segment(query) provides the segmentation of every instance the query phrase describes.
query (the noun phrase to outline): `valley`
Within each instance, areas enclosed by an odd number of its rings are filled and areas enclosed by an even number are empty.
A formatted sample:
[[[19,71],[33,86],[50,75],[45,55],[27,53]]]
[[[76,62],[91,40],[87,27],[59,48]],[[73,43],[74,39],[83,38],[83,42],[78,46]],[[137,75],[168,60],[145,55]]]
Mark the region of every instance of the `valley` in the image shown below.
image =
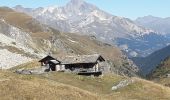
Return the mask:
[[[166,59],[166,58],[170,56],[170,54],[169,50],[170,46],[168,46],[166,47],[154,52],[153,53],[146,57],[132,58],[135,64],[140,67],[141,71],[142,74],[143,72],[143,75],[147,75],[148,74],[152,71],[160,64],[162,64],[160,63]]]

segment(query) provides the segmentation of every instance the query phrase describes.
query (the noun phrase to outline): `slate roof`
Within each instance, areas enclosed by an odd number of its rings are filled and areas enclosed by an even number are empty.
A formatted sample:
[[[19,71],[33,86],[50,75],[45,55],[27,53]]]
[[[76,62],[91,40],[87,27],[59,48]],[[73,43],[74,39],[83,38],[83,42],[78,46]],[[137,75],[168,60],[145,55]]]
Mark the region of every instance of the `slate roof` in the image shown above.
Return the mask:
[[[102,56],[98,54],[93,54],[95,55],[83,55],[79,56],[81,55],[77,56],[68,56],[61,59],[60,60],[62,64],[70,64],[83,63],[93,63],[97,62],[97,60],[101,61],[105,61],[105,60]]]
[[[105,61],[105,60],[101,55],[97,54],[92,54],[94,55],[83,55],[71,56],[67,56],[60,58],[55,58],[57,57],[53,58],[52,56],[47,56],[39,61],[39,62],[48,61],[52,62],[52,63],[56,64],[60,63],[61,64],[76,64],[91,63],[96,63],[98,59],[100,61]]]

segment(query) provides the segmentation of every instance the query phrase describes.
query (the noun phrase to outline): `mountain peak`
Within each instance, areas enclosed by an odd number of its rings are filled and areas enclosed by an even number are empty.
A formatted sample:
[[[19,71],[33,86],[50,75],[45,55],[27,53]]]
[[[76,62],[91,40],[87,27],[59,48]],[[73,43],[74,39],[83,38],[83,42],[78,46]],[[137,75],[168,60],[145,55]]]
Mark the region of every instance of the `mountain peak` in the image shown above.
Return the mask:
[[[84,1],[85,0],[70,0],[70,3],[69,1],[65,7],[65,10],[69,12],[76,13],[74,14],[82,12],[87,13],[88,13],[96,9],[97,9],[97,7]]]
[[[13,8],[18,9],[20,9],[24,7],[21,5],[17,5]]]
[[[84,3],[84,0],[70,0],[69,4],[70,3],[71,4],[80,5]]]
[[[67,3],[67,6],[74,7],[79,7],[83,5],[85,3],[84,0],[69,0],[71,1]]]

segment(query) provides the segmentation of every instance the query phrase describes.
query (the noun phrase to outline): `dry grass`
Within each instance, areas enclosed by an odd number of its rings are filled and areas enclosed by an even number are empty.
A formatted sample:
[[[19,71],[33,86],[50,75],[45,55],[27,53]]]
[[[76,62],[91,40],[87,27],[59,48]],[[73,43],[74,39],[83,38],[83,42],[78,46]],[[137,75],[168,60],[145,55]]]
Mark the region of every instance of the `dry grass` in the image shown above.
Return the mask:
[[[122,80],[127,79],[127,77],[118,76],[118,75],[109,74],[102,77],[92,77],[80,76],[73,74],[66,73],[60,72],[51,72],[49,73],[40,75],[30,76],[21,75],[22,79],[31,80],[32,82],[32,79],[44,80],[58,84],[62,84],[77,88],[82,90],[87,91],[90,93],[95,94],[95,95],[97,99],[108,100],[169,100],[170,98],[170,88],[157,84],[153,82],[138,78],[131,78],[136,81],[135,82],[123,88],[113,91],[111,89],[112,86],[118,83]],[[31,63],[24,64],[18,67],[19,68],[24,68],[28,69],[38,65],[37,61],[35,61]],[[16,68],[15,68],[11,70],[15,70],[17,67]],[[15,74],[11,76],[16,76]]]
[[[29,23],[34,19],[32,17],[27,15],[23,13],[20,13],[16,12],[9,8],[0,8],[1,19],[2,18],[6,19],[4,20],[6,21],[10,24],[19,28],[26,29],[24,30],[33,32],[33,29],[35,28],[34,26],[32,30],[29,26],[28,28],[28,23]],[[37,27],[38,30],[38,26],[40,25],[35,26]]]
[[[75,87],[82,88],[80,89],[86,90],[92,92],[96,94],[106,94],[114,92],[111,89],[114,84],[124,79],[124,78],[119,76],[110,74],[111,75],[106,75],[102,77],[92,77],[80,76],[72,74],[64,73],[60,72],[56,73],[58,72],[52,72],[47,75],[41,76],[42,77],[46,79],[48,79],[58,82],[65,84],[71,85]]]
[[[37,33],[32,33],[31,36],[35,38],[50,39],[50,37],[52,34],[51,33],[47,33],[46,31],[46,33],[44,32],[35,32]]]
[[[0,18],[6,19],[5,20],[6,22],[25,31],[28,32],[32,33],[30,35],[34,37],[35,36],[36,38],[38,34],[38,38],[42,38],[46,37],[45,39],[49,37],[49,35],[51,35],[50,31],[49,33],[44,31],[44,28],[38,21],[34,20],[31,16],[25,15],[27,14],[17,12],[12,10],[13,9],[8,8],[0,7]]]
[[[132,79],[136,81],[135,82],[123,88],[119,89],[115,91],[111,91],[111,87],[115,84],[117,84],[120,80],[127,79],[126,77],[123,77],[115,75],[107,75],[103,77],[97,78],[81,76],[79,76],[72,74],[68,74],[60,72],[52,72],[47,74],[39,75],[20,75],[6,71],[0,71],[0,99],[4,100],[5,99],[10,100],[8,99],[23,100],[33,100],[31,99],[40,100],[88,100],[86,99],[93,100],[169,100],[170,98],[170,88],[157,84],[156,83],[137,78]]]
[[[118,98],[115,100],[169,100],[170,98],[170,89],[161,85],[157,84],[153,82],[147,81],[142,79],[136,78],[133,79],[136,81],[136,82],[124,88],[118,90],[113,94],[106,96],[111,100],[113,98]]]
[[[66,35],[59,37],[61,38],[63,43],[66,44],[67,47],[72,49],[73,50],[75,54],[81,54],[79,55],[86,54],[92,54],[97,53],[102,54],[100,55],[104,56],[104,58],[114,61],[114,62],[116,65],[120,65],[123,59],[121,58],[122,54],[122,52],[117,47],[108,45],[96,40],[92,39],[91,39],[87,36],[83,36],[69,33],[68,34],[64,34]],[[68,36],[70,40],[73,40],[77,42],[75,43],[73,43],[68,40]]]
[[[18,66],[12,67],[14,68],[9,69],[10,71],[14,71],[18,69],[31,69],[40,67],[42,65],[37,61],[39,60],[35,60],[27,63],[22,64]]]
[[[128,86],[121,89],[119,89],[115,91],[111,91],[111,87],[115,84],[117,84],[120,80],[127,79],[127,78],[123,77],[125,78],[115,75],[107,75],[101,78],[94,78],[79,76],[67,74],[59,73],[54,73],[56,72],[48,74],[45,78],[62,83],[67,84],[89,91],[98,95],[99,95],[100,98],[104,98],[107,100],[169,100],[170,98],[170,89],[161,85],[152,82],[137,78],[134,78],[132,79],[136,81],[132,84],[128,85]],[[61,77],[63,78],[60,78]]]
[[[7,72],[0,72],[0,99],[3,100],[95,100],[99,99],[97,96],[92,93],[86,91],[72,86],[59,83],[44,79],[41,79],[34,76],[28,75],[30,76],[21,75],[17,75],[13,73]]]

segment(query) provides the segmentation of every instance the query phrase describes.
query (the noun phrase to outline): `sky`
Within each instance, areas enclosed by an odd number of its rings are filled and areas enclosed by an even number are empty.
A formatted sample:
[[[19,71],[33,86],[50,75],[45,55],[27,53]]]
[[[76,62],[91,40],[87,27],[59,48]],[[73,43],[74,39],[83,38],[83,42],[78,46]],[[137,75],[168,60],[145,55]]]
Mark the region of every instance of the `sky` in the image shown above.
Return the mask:
[[[95,5],[101,9],[112,14],[113,15],[129,18],[134,20],[135,19],[138,17],[142,17],[145,16],[150,15],[158,17],[164,17],[162,18],[169,17],[170,17],[170,0],[84,0],[87,2],[91,3]],[[53,5],[60,6],[64,6],[70,0],[0,0],[0,6],[4,6],[13,7],[17,5],[23,5],[24,7],[35,8],[40,7],[55,6]]]

